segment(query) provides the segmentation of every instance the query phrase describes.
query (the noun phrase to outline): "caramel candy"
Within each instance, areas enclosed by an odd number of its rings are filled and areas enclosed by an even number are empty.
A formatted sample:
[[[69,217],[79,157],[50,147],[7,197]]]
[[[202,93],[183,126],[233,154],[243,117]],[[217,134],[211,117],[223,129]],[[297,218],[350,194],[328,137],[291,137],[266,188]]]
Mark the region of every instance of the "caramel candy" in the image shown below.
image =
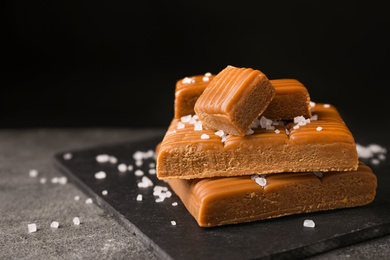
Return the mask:
[[[253,134],[242,137],[230,135],[224,135],[219,131],[204,129],[199,121],[181,122],[179,118],[173,120],[162,142],[157,159],[157,177],[161,179],[186,179],[225,176],[231,176],[288,172],[327,171],[347,171],[356,170],[358,165],[358,157],[354,139],[335,107],[318,103],[315,107],[315,112],[310,123],[302,117],[296,119],[296,123],[290,121],[284,125],[279,121],[273,121],[262,118],[260,122],[261,126],[253,129]]]
[[[169,185],[180,198],[188,210],[196,220],[199,226],[208,227],[247,222],[296,214],[360,206],[365,205],[373,201],[376,193],[377,181],[376,177],[368,166],[360,162],[358,170],[352,172],[302,173],[285,173],[268,175],[264,177],[242,176],[236,177],[182,180],[168,180]]]
[[[276,94],[262,115],[269,119],[276,120],[291,120],[297,116],[311,117],[310,100],[309,94],[305,86],[297,80],[293,79],[274,79],[276,80],[269,80],[276,90]],[[215,76],[210,76],[208,81],[204,81],[205,76],[198,75],[190,78],[186,78],[178,81],[176,85],[175,98],[175,104],[174,108],[175,114],[175,118],[179,118],[183,116],[194,115],[194,107],[197,100],[214,77]]]
[[[214,79],[215,75],[205,73],[205,75],[199,75],[191,77],[187,77],[178,81],[176,84],[174,106],[175,118],[180,118],[184,116],[191,115],[195,115],[194,108],[195,104],[199,97],[204,91],[211,81]]]
[[[273,98],[276,91],[266,76],[262,72],[248,68],[237,68],[232,66],[228,66],[215,77],[198,99],[195,105],[194,109],[200,120],[207,128],[217,130],[222,130],[230,134],[240,136],[244,136],[254,121],[261,115]]]

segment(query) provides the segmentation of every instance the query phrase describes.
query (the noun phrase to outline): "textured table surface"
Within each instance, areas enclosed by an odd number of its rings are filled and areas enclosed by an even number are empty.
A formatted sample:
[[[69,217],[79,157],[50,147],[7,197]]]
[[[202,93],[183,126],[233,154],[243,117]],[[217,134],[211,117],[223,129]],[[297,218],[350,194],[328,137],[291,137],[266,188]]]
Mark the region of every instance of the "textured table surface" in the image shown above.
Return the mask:
[[[99,259],[157,259],[154,255],[135,237],[95,204],[85,204],[87,197],[72,183],[63,184],[51,183],[51,178],[63,176],[53,163],[53,155],[58,152],[67,150],[82,149],[99,145],[136,140],[163,133],[165,129],[104,129],[92,128],[90,129],[37,129],[15,130],[0,130],[0,259]],[[342,248],[310,258],[312,259],[390,259],[390,236],[383,237]],[[28,223],[37,223],[38,231],[30,234],[27,227]],[[30,178],[29,169],[37,169],[39,175],[35,178]],[[52,221],[58,221],[61,226],[57,229],[51,229],[50,225]],[[82,224],[78,226],[73,225],[72,218],[80,217]],[[43,184],[39,181],[44,177],[48,181]],[[74,196],[81,196],[79,201],[74,200]],[[380,137],[374,135],[366,139]]]

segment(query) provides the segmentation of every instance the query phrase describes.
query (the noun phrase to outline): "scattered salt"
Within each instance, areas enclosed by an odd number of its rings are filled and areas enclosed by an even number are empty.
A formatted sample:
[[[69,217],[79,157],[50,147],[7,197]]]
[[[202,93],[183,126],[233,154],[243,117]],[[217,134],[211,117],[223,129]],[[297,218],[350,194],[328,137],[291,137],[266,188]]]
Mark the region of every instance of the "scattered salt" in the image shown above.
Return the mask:
[[[201,139],[209,139],[209,135],[205,134],[202,134],[201,137]]]
[[[96,173],[94,174],[96,175],[94,175],[96,179],[105,179],[106,177],[106,173],[104,171],[100,171]]]
[[[73,220],[74,225],[80,225],[81,221],[80,220],[78,217],[74,217]]]
[[[366,147],[374,153],[387,153],[387,149],[386,148],[381,146],[377,144],[371,144]]]
[[[115,164],[119,161],[118,160],[116,157],[112,156],[109,157],[109,161],[111,164]]]
[[[133,173],[137,176],[143,176],[144,174],[144,172],[142,170],[138,169]]]
[[[208,72],[204,74],[204,76],[209,77],[213,76],[212,75],[212,73]]]
[[[43,178],[40,179],[40,183],[43,184],[45,184],[47,181],[47,179],[43,177]]]
[[[120,164],[119,164],[117,168],[118,168],[118,171],[122,172],[126,172],[128,168],[126,164],[122,163]]]
[[[153,174],[152,175],[156,174],[156,169],[149,169],[149,174]]]
[[[58,228],[59,226],[59,222],[55,221],[53,221],[50,226],[52,228]]]
[[[132,166],[134,165],[128,165],[127,169],[128,171],[132,171],[134,167]]]
[[[224,131],[222,130],[217,130],[219,131],[215,132],[215,136],[216,135],[221,137],[225,135]]]
[[[266,186],[267,181],[266,180],[264,177],[257,177],[254,179],[256,183],[262,187]]]
[[[379,154],[378,157],[378,159],[383,161],[386,160],[386,156],[383,154]]]
[[[262,116],[259,121],[260,126],[263,128],[267,128],[267,126],[271,126],[273,121],[264,117],[265,116]]]
[[[196,122],[194,125],[194,131],[199,131],[203,129],[202,127],[202,123],[200,122]]]
[[[63,155],[63,159],[65,160],[69,160],[72,159],[73,156],[72,153],[66,153]]]
[[[323,104],[324,108],[329,108],[330,106],[330,104],[324,104],[324,106]]]
[[[193,83],[196,81],[194,79],[187,77],[185,77],[182,81],[183,84],[188,84]]]
[[[67,184],[67,177],[63,176],[58,178],[58,183],[63,185]]]
[[[143,199],[143,198],[142,194],[138,194],[136,200],[138,201],[142,201]]]
[[[207,76],[203,77],[203,81],[206,82],[210,81],[209,80],[209,77],[205,77]]]
[[[135,163],[135,165],[139,167],[143,165],[143,161],[141,160],[137,160]]]
[[[87,198],[85,202],[87,204],[92,204],[93,202],[94,201],[90,198]]]
[[[294,117],[294,123],[298,123],[306,120],[305,119],[303,116],[296,116],[298,117]]]
[[[100,163],[105,163],[109,161],[110,160],[110,156],[107,154],[100,154],[96,156],[96,161]]]
[[[29,233],[32,233],[37,231],[37,225],[34,223],[30,224],[28,224],[28,229]]]
[[[155,168],[156,166],[157,165],[153,162],[152,162],[150,163],[149,164],[149,168]]]
[[[108,195],[108,191],[107,190],[103,190],[102,193],[102,195]]]
[[[275,132],[277,134],[281,133],[280,132],[280,130],[276,129]]]
[[[374,158],[370,160],[370,163],[373,165],[379,165],[380,164],[380,160],[376,158]]]
[[[254,133],[255,132],[251,129],[249,129],[246,133],[246,135],[250,135]]]
[[[182,122],[178,122],[177,129],[181,129],[185,128],[185,126]]]
[[[311,121],[315,121],[318,120],[318,116],[319,115],[315,114],[310,118]]]
[[[54,177],[51,179],[51,183],[55,184],[58,183],[59,179],[58,177]]]
[[[141,182],[140,182],[137,184],[139,188],[145,188],[153,186],[153,182],[148,178],[149,177],[143,176]]]
[[[189,122],[190,121],[192,116],[190,115],[185,116],[181,117],[181,122],[185,123],[183,122]]]
[[[299,125],[298,124],[294,126],[293,129],[299,129]]]
[[[306,227],[314,228],[315,226],[315,224],[313,220],[307,220],[309,219],[305,220],[304,221],[303,226]]]
[[[179,204],[177,202],[173,202],[172,205],[173,206],[177,206]]]
[[[38,175],[38,170],[34,169],[31,169],[29,172],[29,176],[32,178],[36,178]]]
[[[310,101],[310,105],[311,107],[315,107],[316,103],[312,101]]]
[[[176,221],[171,221],[171,225],[176,226],[177,222],[176,224]]]
[[[74,198],[74,200],[79,201],[80,200],[80,196],[76,195]]]
[[[322,126],[321,128],[320,126],[316,128],[317,131],[321,131],[322,130]]]

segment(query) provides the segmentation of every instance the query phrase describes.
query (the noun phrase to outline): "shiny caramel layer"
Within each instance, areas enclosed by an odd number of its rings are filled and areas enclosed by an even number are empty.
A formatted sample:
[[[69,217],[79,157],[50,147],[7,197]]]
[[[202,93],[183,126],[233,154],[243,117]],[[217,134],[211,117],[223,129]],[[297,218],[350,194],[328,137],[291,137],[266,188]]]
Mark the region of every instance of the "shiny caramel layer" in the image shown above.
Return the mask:
[[[276,90],[276,93],[273,99],[263,113],[264,117],[274,120],[290,120],[297,116],[311,117],[310,102],[310,96],[305,86],[297,80],[293,79],[277,79],[273,80],[269,80]],[[179,80],[176,85],[175,98],[175,104],[174,108],[175,114],[175,118],[179,118],[183,116],[195,114],[194,107],[197,100],[216,75],[211,75],[208,80],[204,75],[199,75],[197,76],[189,77]]]
[[[168,180],[169,184],[201,227],[208,227],[239,223],[279,217],[288,215],[359,206],[365,205],[373,201],[376,193],[377,181],[376,177],[368,166],[360,162],[357,171],[347,172],[338,172],[316,173],[311,172],[299,173],[284,173],[261,176],[248,176],[183,180]]]
[[[242,137],[224,134],[220,131],[206,129],[199,120],[191,116],[186,118],[173,120],[162,142],[157,159],[157,176],[161,179],[186,179],[225,176],[234,176],[256,174],[263,174],[287,172],[328,171],[349,171],[357,169],[358,159],[354,138],[334,106],[323,104],[315,104],[313,118],[296,118],[296,124],[292,121],[281,122],[283,121],[260,120],[260,126],[253,127],[253,133]]]
[[[210,129],[221,129],[230,134],[241,136],[245,135],[255,119],[264,111],[274,96],[276,91],[265,75],[258,70],[254,70],[250,68],[237,68],[232,66],[228,66],[215,77],[198,99],[195,105],[194,109],[202,123]]]

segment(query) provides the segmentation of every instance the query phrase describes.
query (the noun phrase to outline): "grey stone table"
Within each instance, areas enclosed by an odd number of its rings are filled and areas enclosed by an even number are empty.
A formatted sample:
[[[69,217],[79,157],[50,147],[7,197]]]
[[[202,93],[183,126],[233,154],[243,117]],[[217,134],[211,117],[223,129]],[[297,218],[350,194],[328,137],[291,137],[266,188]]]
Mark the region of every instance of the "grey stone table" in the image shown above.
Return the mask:
[[[0,130],[0,259],[157,259],[150,251],[129,232],[95,204],[85,204],[87,197],[76,186],[69,182],[65,184],[51,183],[52,178],[62,176],[61,172],[54,166],[53,159],[54,154],[61,151],[87,148],[103,144],[131,141],[162,133],[165,129],[104,129],[93,128],[89,129],[36,129],[14,130]],[[310,259],[390,259],[390,236],[383,237],[342,248],[313,257]],[[28,223],[37,223],[38,231],[30,234],[27,227]],[[38,169],[38,175],[35,179],[29,176],[29,169]],[[72,221],[75,216],[80,217],[82,224],[76,227]],[[58,221],[61,226],[57,229],[49,228],[52,221]],[[79,196],[81,200],[75,201],[74,196]],[[46,183],[41,183],[42,178],[46,178]]]

